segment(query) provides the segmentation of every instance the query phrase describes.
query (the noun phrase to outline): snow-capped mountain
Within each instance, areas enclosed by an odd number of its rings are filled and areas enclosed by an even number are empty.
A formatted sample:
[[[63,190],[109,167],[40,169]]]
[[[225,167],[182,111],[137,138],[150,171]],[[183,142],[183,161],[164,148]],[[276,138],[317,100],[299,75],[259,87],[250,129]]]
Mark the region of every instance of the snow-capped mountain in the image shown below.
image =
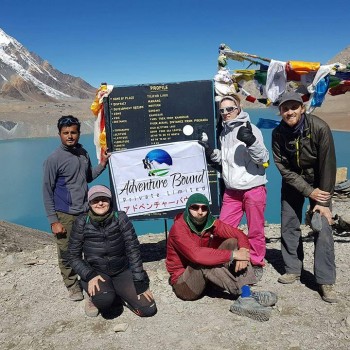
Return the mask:
[[[82,79],[60,72],[36,54],[28,51],[22,44],[7,34],[0,28],[0,97],[21,100],[51,101],[75,98],[86,99],[91,99],[95,93],[95,88],[90,85]]]

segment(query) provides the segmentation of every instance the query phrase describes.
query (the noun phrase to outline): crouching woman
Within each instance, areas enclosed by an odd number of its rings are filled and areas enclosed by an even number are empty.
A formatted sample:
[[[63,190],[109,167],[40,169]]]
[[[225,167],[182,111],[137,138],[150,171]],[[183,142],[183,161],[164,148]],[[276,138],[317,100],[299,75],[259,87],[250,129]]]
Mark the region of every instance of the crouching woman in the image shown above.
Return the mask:
[[[95,317],[100,312],[106,318],[115,312],[117,316],[123,311],[123,304],[140,317],[147,317],[155,315],[157,311],[156,304],[149,288],[149,278],[143,267],[138,239],[133,226],[125,212],[112,210],[111,201],[112,197],[111,192],[106,186],[98,185],[93,187],[88,191],[89,212],[78,217],[74,224],[69,242],[69,264],[80,277],[83,289],[89,294],[85,304],[85,312],[87,316]]]

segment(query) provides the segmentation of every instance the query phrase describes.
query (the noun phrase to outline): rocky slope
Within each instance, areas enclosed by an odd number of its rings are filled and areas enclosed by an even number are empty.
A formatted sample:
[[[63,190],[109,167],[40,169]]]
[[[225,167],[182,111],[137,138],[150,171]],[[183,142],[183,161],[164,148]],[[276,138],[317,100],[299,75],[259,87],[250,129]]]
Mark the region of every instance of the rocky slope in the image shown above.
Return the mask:
[[[6,33],[0,27],[0,97],[12,100],[51,102],[49,101],[68,100],[73,98],[86,99],[91,99],[94,95],[95,89],[85,81],[78,77],[63,73],[56,69],[48,62],[44,60],[35,53],[31,52],[15,39]]]
[[[350,241],[350,232],[334,231],[337,270],[337,286],[340,302],[334,305],[323,302],[318,294],[312,273],[313,269],[313,242],[309,227],[303,226],[303,241],[305,254],[304,273],[301,282],[290,285],[281,285],[276,282],[279,275],[283,272],[278,225],[270,225],[266,227],[267,248],[265,273],[261,282],[256,286],[255,290],[271,290],[278,294],[279,300],[269,321],[262,323],[248,318],[236,316],[228,311],[232,302],[228,295],[214,291],[195,302],[184,302],[175,297],[168,283],[168,275],[164,267],[165,249],[165,235],[145,235],[140,237],[143,259],[151,280],[151,287],[157,302],[158,314],[149,319],[141,319],[126,309],[120,317],[110,320],[85,317],[83,309],[84,302],[73,302],[68,299],[57,265],[55,245],[47,234],[0,221],[0,289],[2,300],[0,307],[0,348],[6,350],[51,349],[147,349],[152,350],[169,349],[226,350],[230,349],[261,350],[287,349],[292,350],[312,349],[325,350],[334,349],[341,350],[350,349],[350,310],[348,254]],[[335,201],[333,212],[342,215],[349,212],[350,204],[348,198],[341,201]],[[127,328],[123,333],[116,331]]]

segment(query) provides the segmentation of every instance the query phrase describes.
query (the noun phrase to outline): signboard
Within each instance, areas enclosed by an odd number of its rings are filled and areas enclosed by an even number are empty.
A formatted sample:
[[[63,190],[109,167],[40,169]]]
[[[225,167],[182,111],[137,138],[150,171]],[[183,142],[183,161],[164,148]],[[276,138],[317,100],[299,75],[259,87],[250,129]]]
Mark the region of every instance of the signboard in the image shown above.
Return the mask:
[[[194,193],[202,193],[211,201],[211,196],[209,188],[209,181],[205,158],[204,148],[194,141],[181,142],[136,148],[112,153],[109,163],[112,176],[116,202],[119,209],[125,211],[129,217],[140,215],[156,213],[179,209],[183,209],[190,195]]]
[[[210,146],[215,148],[216,140],[215,131],[216,127],[213,82],[210,80],[175,83],[140,85],[131,86],[115,87],[104,101],[104,106],[106,121],[107,145],[112,152],[183,141],[198,140],[204,131],[208,136]],[[217,173],[213,168],[207,167],[212,201],[212,210],[214,214],[219,214],[219,202],[217,178]],[[152,218],[165,217],[171,218],[180,210],[163,213],[151,214]]]

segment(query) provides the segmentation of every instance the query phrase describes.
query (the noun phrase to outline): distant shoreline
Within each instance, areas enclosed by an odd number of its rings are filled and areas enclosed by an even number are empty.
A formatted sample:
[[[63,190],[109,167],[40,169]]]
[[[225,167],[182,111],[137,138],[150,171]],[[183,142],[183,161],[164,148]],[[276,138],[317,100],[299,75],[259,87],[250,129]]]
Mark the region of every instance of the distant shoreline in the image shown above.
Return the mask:
[[[90,109],[92,100],[79,100],[77,101],[64,101],[60,103],[22,102],[0,103],[0,141],[19,139],[38,138],[52,137],[57,136],[57,129],[56,124],[59,117],[63,115],[73,115],[79,118],[82,123],[82,135],[93,134],[95,118]],[[323,119],[330,127],[333,131],[346,132],[350,132],[350,101],[349,96],[328,96],[321,108],[316,108],[313,114]],[[248,110],[266,110],[270,108],[253,104],[251,105],[245,104],[243,109]],[[276,115],[277,110],[271,112]]]

